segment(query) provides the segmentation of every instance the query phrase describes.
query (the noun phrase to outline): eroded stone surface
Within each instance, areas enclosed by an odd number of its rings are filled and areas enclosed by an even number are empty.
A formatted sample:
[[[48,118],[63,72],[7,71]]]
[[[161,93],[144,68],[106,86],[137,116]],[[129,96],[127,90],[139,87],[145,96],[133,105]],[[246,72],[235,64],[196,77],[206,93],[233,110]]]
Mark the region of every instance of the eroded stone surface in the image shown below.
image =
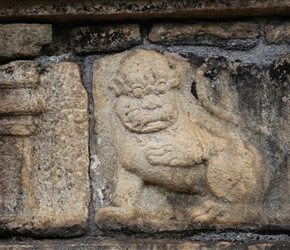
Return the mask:
[[[49,24],[20,24],[0,24],[0,41],[1,39],[0,48],[0,59],[9,59],[33,57],[39,56],[44,45],[49,45],[52,41],[52,26]]]
[[[0,135],[30,135],[35,133],[39,125],[39,119],[34,117],[35,116],[0,116]]]
[[[290,27],[289,23],[288,25],[284,24],[286,25],[268,25],[265,27],[266,39],[268,43],[277,43],[282,41],[290,43]]]
[[[290,130],[290,109],[289,105],[290,87],[289,83],[290,81],[289,66],[290,60],[289,55],[281,58],[266,66],[258,66],[254,64],[232,63],[227,62],[224,58],[213,58],[207,61],[199,70],[195,79],[196,84],[197,96],[204,107],[208,111],[221,119],[228,121],[239,127],[251,142],[255,144],[259,149],[270,168],[270,185],[263,206],[264,220],[259,223],[271,225],[289,229],[289,200],[290,170],[289,152],[290,140],[289,136]]]
[[[138,18],[142,19],[155,18],[222,18],[230,17],[278,15],[289,15],[290,5],[288,0],[267,0],[263,1],[257,0],[246,1],[238,0],[233,0],[229,2],[219,0],[215,1],[205,0],[188,1],[180,0],[171,1],[157,0],[135,0],[105,1],[100,1],[88,0],[84,1],[76,0],[64,0],[60,2],[56,1],[38,0],[39,1],[29,0],[27,3],[20,0],[13,0],[0,2],[0,19],[5,20],[13,20],[17,19],[34,20],[38,18],[42,20],[48,20],[52,22],[83,20],[81,21],[94,20],[120,20]]]
[[[290,243],[281,241],[281,242],[266,241],[258,242],[229,242],[225,241],[217,242],[195,242],[187,240],[165,239],[140,239],[132,238],[122,239],[98,237],[99,238],[91,238],[63,240],[31,240],[22,242],[8,241],[0,243],[0,250],[10,250],[35,249],[48,250],[52,249],[57,250],[76,250],[80,249],[87,250],[92,250],[96,249],[107,250],[111,249],[118,250],[128,249],[133,250],[161,250],[165,249],[172,250],[231,250],[239,249],[252,250],[281,249],[287,249],[290,247]]]
[[[80,27],[72,31],[72,43],[74,48],[76,52],[80,54],[85,53],[96,52],[117,51],[124,50],[133,46],[141,43],[141,36],[139,30],[139,25],[135,24],[124,24],[126,25],[102,26]]]
[[[3,80],[0,91],[6,94],[4,98],[0,99],[1,106],[0,123],[1,176],[0,207],[0,230],[12,233],[21,233],[31,235],[50,236],[54,235],[64,237],[81,235],[87,230],[89,194],[88,166],[89,162],[88,145],[87,95],[81,83],[79,70],[76,64],[68,63],[39,65],[30,61],[21,61],[2,66],[0,75]],[[41,108],[29,104],[30,100],[27,96],[34,100],[40,100],[42,104]],[[8,113],[6,109],[12,109],[18,111]],[[33,71],[37,76],[29,74]],[[7,104],[13,101],[13,105],[5,105]]]
[[[230,22],[228,23],[207,23],[185,24],[172,23],[158,24],[153,25],[153,27],[149,35],[149,38],[152,42],[164,44],[173,44],[196,45],[204,45],[219,46],[224,47],[230,49],[249,49],[253,47],[257,44],[257,39],[256,39],[259,35],[259,30],[258,32],[259,25],[251,22]]]
[[[226,228],[255,228],[263,219],[262,205],[269,183],[269,171],[258,149],[242,137],[241,133],[231,124],[218,119],[206,112],[190,94],[190,88],[196,72],[185,60],[173,54],[161,55],[154,51],[136,50],[96,60],[94,67],[93,93],[95,104],[96,136],[96,145],[92,145],[92,154],[96,154],[97,158],[91,169],[94,192],[95,220],[102,229],[119,229],[123,228],[146,231],[180,230],[217,227]]]
[[[0,198],[0,233],[5,227],[5,223],[8,221],[13,221],[19,211],[16,210],[20,208],[21,204],[21,200],[19,196],[21,183],[21,171],[23,159],[23,148],[24,144],[23,139],[19,138],[11,137],[6,137],[0,136],[0,191],[1,189]]]
[[[39,75],[37,69],[33,63],[25,61],[16,61],[0,66],[0,88],[3,89],[22,89],[20,88],[34,89],[38,87],[40,82],[39,77]]]

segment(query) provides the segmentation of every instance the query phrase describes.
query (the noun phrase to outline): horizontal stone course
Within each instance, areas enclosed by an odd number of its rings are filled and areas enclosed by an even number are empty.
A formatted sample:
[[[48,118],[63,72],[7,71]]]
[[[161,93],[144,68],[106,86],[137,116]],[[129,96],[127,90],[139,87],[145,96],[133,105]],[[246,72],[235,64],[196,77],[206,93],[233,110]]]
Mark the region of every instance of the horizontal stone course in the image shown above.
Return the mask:
[[[132,46],[140,44],[142,40],[139,30],[139,26],[136,24],[127,24],[123,25],[118,25],[96,26],[82,27],[74,29],[71,34],[72,38],[72,44],[76,52],[80,54],[94,52],[103,52],[123,50],[131,47]]]
[[[196,242],[187,240],[165,239],[137,239],[133,238],[121,239],[100,237],[98,238],[88,238],[64,240],[29,240],[23,242],[13,241],[8,241],[0,243],[0,250],[23,250],[21,249],[30,250],[34,250],[39,249],[44,250],[48,250],[52,249],[57,250],[92,250],[94,249],[107,250],[111,249],[118,250],[128,249],[133,250],[141,250],[145,249],[150,250],[152,249],[157,250],[161,249],[176,250],[201,250],[199,249],[208,250],[239,249],[252,250],[261,249],[265,250],[270,249],[288,249],[290,246],[290,242],[273,242],[269,241],[257,242],[229,242],[225,241],[219,242]]]
[[[88,0],[84,1],[76,0],[52,1],[42,0],[37,1],[33,0],[24,1],[18,0],[4,1],[0,4],[0,19],[5,20],[13,20],[17,19],[24,20],[34,20],[37,18],[45,21],[60,22],[58,21],[95,20],[121,20],[136,18],[148,19],[149,18],[211,18],[251,16],[282,15],[289,15],[290,5],[289,0],[268,0],[262,1],[258,0],[246,1],[239,0],[227,1],[222,1],[218,0],[214,1],[205,0],[189,1],[178,0],[174,1],[154,0],[153,1],[145,0],[98,1]]]
[[[256,39],[259,35],[259,24],[251,22],[230,22],[226,23],[214,22],[203,22],[199,23],[190,24],[174,23],[162,23],[153,25],[153,27],[149,35],[150,40],[155,43],[165,44],[169,44],[196,45],[208,45],[225,47],[231,49],[246,49],[251,48],[256,45],[257,41]]]
[[[0,60],[28,58],[39,56],[43,47],[43,46],[51,44],[52,40],[52,26],[49,24],[16,24],[0,24],[0,41],[1,39],[0,48]]]

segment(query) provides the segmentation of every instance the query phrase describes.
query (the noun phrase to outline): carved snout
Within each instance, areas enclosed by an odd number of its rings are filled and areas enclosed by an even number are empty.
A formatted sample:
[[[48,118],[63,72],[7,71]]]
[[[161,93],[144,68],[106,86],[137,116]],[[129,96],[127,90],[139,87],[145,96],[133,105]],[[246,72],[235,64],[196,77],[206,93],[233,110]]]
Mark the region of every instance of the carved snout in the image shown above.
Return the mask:
[[[142,103],[142,108],[145,109],[151,110],[162,107],[162,100],[160,98],[153,94],[149,95],[148,95],[143,98]]]

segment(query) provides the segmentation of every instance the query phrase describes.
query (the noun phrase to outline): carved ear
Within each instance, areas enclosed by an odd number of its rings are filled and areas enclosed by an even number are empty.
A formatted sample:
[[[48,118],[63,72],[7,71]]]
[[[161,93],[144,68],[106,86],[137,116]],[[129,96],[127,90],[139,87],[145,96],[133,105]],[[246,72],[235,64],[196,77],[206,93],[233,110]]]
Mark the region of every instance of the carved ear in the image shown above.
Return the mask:
[[[109,88],[112,89],[117,97],[121,95],[122,95],[123,91],[122,85],[123,81],[120,78],[116,77],[117,78],[113,78],[113,79],[109,84]]]

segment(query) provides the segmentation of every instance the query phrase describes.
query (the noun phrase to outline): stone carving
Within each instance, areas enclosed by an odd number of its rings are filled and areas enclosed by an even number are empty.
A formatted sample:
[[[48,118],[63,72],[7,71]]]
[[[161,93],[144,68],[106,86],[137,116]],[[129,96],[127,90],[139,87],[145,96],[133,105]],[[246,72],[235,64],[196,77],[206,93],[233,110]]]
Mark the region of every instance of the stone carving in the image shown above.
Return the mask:
[[[16,61],[0,67],[0,232],[5,232],[11,234],[20,233],[28,235],[55,236],[75,236],[83,234],[87,228],[89,194],[89,184],[87,171],[89,160],[87,147],[88,143],[87,96],[80,80],[80,75],[77,65],[70,63],[40,65],[32,61]]]
[[[241,129],[244,135],[258,147],[265,161],[269,165],[270,173],[270,182],[266,197],[263,203],[263,219],[261,222],[264,226],[274,225],[281,228],[289,230],[290,200],[290,155],[289,151],[290,143],[290,109],[289,105],[290,87],[290,54],[279,58],[271,63],[266,65],[248,64],[240,62],[231,62],[222,57],[216,57],[208,59],[197,71],[196,76],[196,92],[202,106],[209,112],[221,120],[225,120],[236,125],[237,128]]]
[[[103,229],[137,228],[142,231],[159,230],[177,230],[194,228],[221,227],[234,227],[243,228],[255,225],[261,218],[262,209],[261,205],[268,185],[268,172],[257,149],[250,143],[240,138],[239,134],[234,131],[232,124],[227,125],[221,121],[217,120],[201,108],[193,97],[188,95],[194,74],[188,63],[177,56],[170,54],[162,55],[154,51],[134,50],[96,61],[94,68],[93,92],[96,106],[95,111],[97,142],[96,150],[100,164],[98,173],[103,177],[102,200],[108,200],[98,205],[95,197],[95,222]],[[113,174],[114,170],[116,179],[113,184]],[[96,181],[92,186],[98,190]],[[222,132],[217,134],[217,126]],[[92,175],[97,175],[94,169]]]

